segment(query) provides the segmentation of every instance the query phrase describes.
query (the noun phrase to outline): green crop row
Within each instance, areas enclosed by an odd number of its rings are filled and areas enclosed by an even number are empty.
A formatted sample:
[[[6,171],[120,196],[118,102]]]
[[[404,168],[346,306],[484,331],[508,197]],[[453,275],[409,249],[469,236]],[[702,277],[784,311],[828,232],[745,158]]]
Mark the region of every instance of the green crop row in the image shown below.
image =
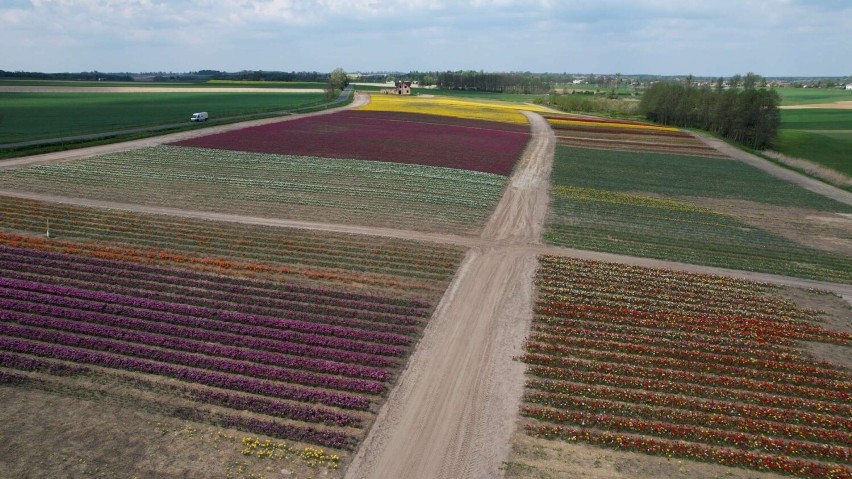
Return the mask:
[[[734,161],[703,158],[673,157],[667,155],[615,152],[557,147],[551,207],[552,213],[544,238],[548,243],[561,246],[699,264],[847,283],[852,283],[852,258],[846,255],[815,250],[767,230],[753,226],[682,199],[697,196],[757,199],[757,192],[763,191],[777,203],[799,199],[809,205],[835,206],[839,209],[843,206],[778,181]],[[722,165],[743,176],[734,179]],[[729,182],[738,187],[733,191]],[[748,186],[749,177],[755,182]]]
[[[416,229],[440,229],[467,233],[481,226],[499,199],[506,180],[503,176],[472,171],[396,163],[302,157],[166,146],[159,146],[66,163],[34,166],[0,172],[0,187],[17,188],[24,184],[29,191],[150,205],[245,214],[256,216],[354,223],[375,226],[400,226]]]
[[[730,160],[668,154],[599,150],[568,147],[557,147],[552,178],[554,184],[627,192],[641,192],[672,197],[697,197],[742,199],[783,206],[793,206],[835,212],[852,213],[852,206],[842,204],[771,176],[746,164]]]

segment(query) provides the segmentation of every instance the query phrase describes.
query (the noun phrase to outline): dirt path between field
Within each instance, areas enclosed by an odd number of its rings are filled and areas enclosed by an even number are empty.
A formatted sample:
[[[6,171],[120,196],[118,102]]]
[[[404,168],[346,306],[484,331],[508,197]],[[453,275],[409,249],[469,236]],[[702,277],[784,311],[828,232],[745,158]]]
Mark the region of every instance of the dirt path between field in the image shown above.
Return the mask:
[[[553,162],[555,137],[543,117],[527,113],[532,129],[532,138],[480,238],[482,244],[469,250],[453,282],[439,305],[397,385],[379,412],[375,422],[347,471],[346,478],[402,477],[411,478],[475,478],[500,476],[500,464],[508,457],[510,441],[523,390],[524,366],[512,358],[520,354],[532,318],[533,278],[537,263],[534,249],[513,246],[539,243],[548,205],[549,177]]]
[[[698,132],[690,132],[694,136],[710,146],[730,157],[760,169],[775,177],[789,182],[816,193],[848,205],[852,205],[852,193],[780,166],[758,156],[748,153],[720,140]]]
[[[325,115],[369,104],[369,95],[362,93],[356,93],[353,102],[344,106],[315,112],[254,120],[218,126],[203,128],[158,136],[149,137],[137,140],[48,153],[4,160],[0,161],[0,169],[24,166],[34,164],[53,163],[90,157],[100,155],[159,145],[213,134],[242,129],[250,127],[314,116]]]
[[[778,109],[787,109],[791,110],[800,109],[852,109],[852,101],[848,100],[843,100],[829,103],[809,104],[793,105],[779,106]]]

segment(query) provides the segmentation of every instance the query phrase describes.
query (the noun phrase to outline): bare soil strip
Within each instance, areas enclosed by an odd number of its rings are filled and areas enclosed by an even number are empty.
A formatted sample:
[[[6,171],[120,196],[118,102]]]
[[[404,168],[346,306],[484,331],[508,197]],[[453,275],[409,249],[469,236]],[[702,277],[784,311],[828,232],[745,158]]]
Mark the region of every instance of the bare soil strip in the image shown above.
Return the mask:
[[[811,104],[795,105],[779,106],[779,109],[848,109],[852,109],[852,100],[848,100],[844,101],[838,101],[830,103]]]
[[[789,182],[816,193],[848,205],[852,205],[852,193],[830,185],[823,182],[803,175],[797,172],[784,168],[769,161],[741,150],[718,139],[713,138],[703,133],[691,132],[694,136],[715,149],[734,159],[738,160],[762,170],[775,177]]]
[[[159,145],[219,133],[272,123],[287,121],[313,116],[331,114],[343,110],[359,107],[369,103],[369,95],[357,92],[354,101],[347,105],[341,107],[303,114],[262,119],[211,127],[152,137],[137,140],[55,152],[0,161],[0,168],[6,168],[17,167],[34,164],[52,163],[85,158],[100,155]]]

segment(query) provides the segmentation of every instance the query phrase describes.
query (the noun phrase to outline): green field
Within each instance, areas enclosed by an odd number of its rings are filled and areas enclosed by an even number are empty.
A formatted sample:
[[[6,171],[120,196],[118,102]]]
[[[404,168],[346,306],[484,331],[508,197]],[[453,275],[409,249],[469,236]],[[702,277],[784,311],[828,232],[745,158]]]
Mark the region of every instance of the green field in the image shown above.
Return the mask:
[[[852,283],[852,258],[840,254],[818,251],[697,204],[697,197],[743,200],[786,207],[807,207],[817,211],[852,212],[852,207],[838,203],[776,179],[747,165],[729,160],[660,154],[607,151],[558,146],[554,163],[551,213],[544,238],[548,243],[561,246],[672,260],[691,263]]]
[[[795,88],[776,88],[775,90],[781,96],[781,106],[793,105],[812,104],[831,103],[839,101],[847,101],[852,100],[852,91],[848,91],[836,88],[829,89]]]
[[[553,178],[555,184],[576,186],[624,192],[644,192],[670,197],[688,197],[729,198],[754,201],[782,206],[795,206],[835,212],[852,213],[851,207],[787,183],[743,163],[723,159],[655,153],[647,153],[559,147],[556,155]]]
[[[83,92],[79,93],[0,93],[0,144],[64,137],[178,123],[189,123],[189,117],[195,111],[208,111],[212,120],[242,115],[307,107],[320,104],[324,101],[324,93],[102,93]]]
[[[851,109],[822,109],[809,108],[805,109],[781,109],[781,122],[778,135],[772,149],[791,157],[805,159],[852,177],[852,113]],[[852,92],[841,90],[815,89],[788,89],[777,89],[782,95],[782,104],[787,105],[818,103],[826,103],[852,100]]]
[[[327,84],[319,82],[283,82],[215,80],[192,82],[112,82],[45,80],[28,80],[0,79],[0,87],[5,86],[86,87],[117,87],[140,88],[197,88],[201,87],[218,88],[280,88],[303,89],[323,89]]]
[[[852,130],[852,110],[834,109],[786,109],[781,111],[781,122],[780,129],[811,130]]]
[[[838,131],[821,131],[817,132],[804,130],[781,129],[773,149],[791,157],[807,159],[845,174],[852,177],[852,130]]]

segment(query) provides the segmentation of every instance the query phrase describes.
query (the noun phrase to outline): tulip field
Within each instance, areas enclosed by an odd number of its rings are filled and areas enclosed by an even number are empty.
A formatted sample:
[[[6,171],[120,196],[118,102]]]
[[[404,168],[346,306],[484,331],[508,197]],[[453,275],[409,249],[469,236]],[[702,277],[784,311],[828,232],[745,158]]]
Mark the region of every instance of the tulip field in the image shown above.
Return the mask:
[[[376,94],[371,94],[370,103],[358,109],[362,111],[393,112],[418,113],[440,118],[458,118],[517,124],[527,124],[527,119],[520,111],[531,111],[541,113],[550,113],[548,109],[533,104],[519,104],[496,101],[488,101],[446,97],[433,97],[428,95],[408,96],[400,96]]]
[[[40,165],[0,172],[0,188],[21,189],[50,194],[147,205],[267,217],[457,233],[478,233],[501,195],[507,178],[529,139],[529,126],[461,119],[436,122],[427,115],[355,111],[316,116],[186,140],[174,145],[143,148],[70,162]]]
[[[303,157],[168,146],[158,146],[96,157],[71,163],[41,165],[0,173],[0,185],[13,189],[25,183],[30,191],[128,203],[265,217],[406,228],[433,231],[472,232],[479,229],[498,200],[506,181],[503,175],[429,166],[310,157]]]
[[[297,155],[327,158],[353,159],[444,167],[505,175],[509,174],[529,138],[529,128],[525,125],[507,125],[481,120],[456,118],[452,121],[434,121],[435,116],[364,111],[353,111],[298,119],[176,142],[177,146],[209,148],[226,150]]]
[[[797,346],[797,340],[852,346],[852,334],[820,327],[814,311],[802,309],[776,295],[768,285],[724,278],[554,257],[541,257],[536,283],[539,290],[532,330],[523,359],[528,365],[528,382],[522,410],[527,434],[549,439],[584,442],[608,448],[688,459],[804,477],[852,478],[852,376],[847,369],[814,359]]]
[[[559,145],[589,148],[594,148],[638,152],[643,151],[722,158],[724,155],[713,148],[704,144],[687,132],[674,128],[635,121],[581,117],[547,115],[546,118],[556,134]]]
[[[403,297],[431,301],[440,296],[462,256],[459,248],[392,239],[228,223],[70,206],[0,197],[0,244],[57,252],[69,252],[82,257],[105,258],[228,275],[308,284],[329,282],[377,293],[391,288]],[[49,221],[50,238],[43,237]]]
[[[553,212],[544,237],[550,244],[631,255],[848,283],[852,282],[852,259],[841,250],[819,250],[779,234],[773,229],[747,223],[737,218],[729,208],[711,208],[703,205],[707,200],[723,205],[729,200],[755,204],[777,212],[778,217],[785,215],[830,217],[837,213],[851,213],[852,208],[772,177],[745,164],[726,159],[670,153],[636,152],[559,145],[556,150],[552,179],[551,206]],[[794,207],[803,209],[792,213],[784,210]],[[845,241],[838,236],[835,242]]]
[[[234,224],[68,206],[0,197],[0,383],[84,397],[105,398],[161,415],[339,451],[354,449],[406,360],[461,258],[461,250],[405,241]]]
[[[365,411],[380,397],[417,330],[416,326],[428,312],[428,304],[397,306],[388,298],[341,295],[339,291],[302,288],[281,291],[258,280],[245,284],[224,282],[212,275],[183,273],[124,262],[91,259],[82,261],[74,255],[5,247],[0,250],[0,300],[2,365],[12,373],[26,371],[52,375],[58,365],[60,374],[109,376],[113,370],[182,380],[183,395],[190,396],[200,409],[193,412],[197,417],[250,432],[338,448],[351,448],[358,434],[341,426],[363,426],[363,419],[349,411]],[[207,403],[231,409],[230,413],[212,413],[202,408]],[[267,413],[270,417],[256,420],[240,414],[244,410]],[[279,416],[301,424],[277,423]],[[39,374],[38,380],[50,381]]]

